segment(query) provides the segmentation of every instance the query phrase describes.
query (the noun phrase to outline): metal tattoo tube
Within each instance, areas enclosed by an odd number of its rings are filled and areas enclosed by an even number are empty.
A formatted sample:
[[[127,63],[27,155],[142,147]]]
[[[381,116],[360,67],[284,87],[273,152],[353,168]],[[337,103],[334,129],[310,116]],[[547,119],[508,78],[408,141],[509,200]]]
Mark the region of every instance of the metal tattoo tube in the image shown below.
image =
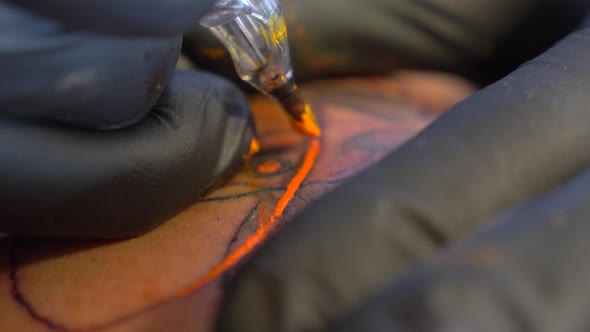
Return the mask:
[[[219,0],[205,17],[199,22],[208,29],[224,44],[231,56],[238,74],[240,78],[262,92],[276,99],[282,106],[289,117],[292,127],[299,132],[308,136],[317,137],[321,135],[321,131],[312,110],[302,97],[295,82],[290,57],[286,24],[278,0]]]

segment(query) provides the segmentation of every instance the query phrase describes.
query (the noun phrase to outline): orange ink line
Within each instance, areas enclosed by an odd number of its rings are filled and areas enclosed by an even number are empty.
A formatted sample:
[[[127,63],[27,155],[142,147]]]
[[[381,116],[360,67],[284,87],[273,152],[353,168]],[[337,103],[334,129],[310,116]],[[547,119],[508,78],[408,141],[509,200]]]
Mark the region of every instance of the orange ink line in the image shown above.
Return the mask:
[[[215,279],[234,266],[245,256],[250,253],[253,249],[264,241],[279,222],[282,215],[285,209],[313,167],[320,149],[320,145],[319,140],[313,139],[304,157],[302,165],[294,177],[289,183],[285,192],[280,199],[276,206],[273,214],[267,223],[258,228],[256,232],[251,236],[240,246],[232,252],[219,264],[203,277],[197,280],[178,291],[175,295],[177,297],[183,297],[204,285],[210,281]]]
[[[278,202],[273,215],[271,218],[271,222],[273,217],[278,218],[283,214],[284,210],[288,204],[293,198],[295,193],[300,186],[303,181],[307,176],[315,163],[320,146],[318,139],[313,139],[310,144],[310,146],[305,156],[301,167],[297,173],[288,185],[286,191]]]

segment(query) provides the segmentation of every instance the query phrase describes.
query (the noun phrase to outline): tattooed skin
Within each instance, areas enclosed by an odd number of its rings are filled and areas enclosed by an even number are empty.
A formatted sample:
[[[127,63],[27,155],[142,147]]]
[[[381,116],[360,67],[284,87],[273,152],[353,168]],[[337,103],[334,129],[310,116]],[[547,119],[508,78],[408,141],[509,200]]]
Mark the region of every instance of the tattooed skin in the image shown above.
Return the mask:
[[[294,176],[309,141],[293,132],[284,115],[275,103],[258,96],[251,104],[256,120],[261,151],[249,159],[243,170],[224,186],[199,199],[197,203],[150,233],[133,239],[107,242],[56,241],[13,238],[0,238],[0,322],[0,331],[42,331],[53,330],[76,331],[149,331],[169,330],[211,331],[217,307],[222,297],[223,278],[211,282],[180,299],[173,296],[178,290],[204,275],[258,228],[260,222],[267,220],[290,179]],[[309,204],[347,179],[378,161],[431,122],[440,112],[472,92],[472,87],[463,81],[445,75],[422,73],[403,73],[391,77],[332,81],[312,84],[303,89],[323,128],[322,148],[316,164],[288,206],[281,221],[281,227]]]

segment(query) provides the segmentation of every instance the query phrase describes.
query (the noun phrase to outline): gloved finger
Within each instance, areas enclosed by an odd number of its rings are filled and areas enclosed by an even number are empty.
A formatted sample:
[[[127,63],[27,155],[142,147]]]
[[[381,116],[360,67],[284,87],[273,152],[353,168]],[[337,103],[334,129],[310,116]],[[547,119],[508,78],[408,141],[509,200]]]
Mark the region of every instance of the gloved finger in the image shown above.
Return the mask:
[[[177,36],[195,26],[202,15],[206,14],[215,0],[103,0],[56,0],[48,1],[26,0],[7,0],[7,2],[21,7],[61,23],[62,27],[71,30],[77,30],[116,35],[170,36]]]
[[[517,65],[541,52],[571,31],[579,24],[590,5],[586,0],[569,0],[557,2],[550,0],[525,0],[517,1],[477,0],[458,3],[454,0],[415,1],[411,0],[371,0],[365,1],[347,0],[301,1],[282,1],[288,30],[294,69],[299,81],[345,75],[361,75],[389,73],[395,69],[415,67],[447,70],[466,75],[478,81],[501,78]],[[229,57],[211,35],[202,28],[197,27],[185,37],[185,50],[199,67],[214,68],[225,75],[232,74]]]
[[[306,210],[283,232],[270,241],[236,279],[221,319],[239,331],[297,331],[318,328],[331,320],[337,320],[409,267],[432,256],[448,243],[460,238],[499,212],[560,184],[590,163],[590,114],[587,110],[590,98],[587,92],[590,82],[590,26],[584,25],[581,29],[562,41],[554,48],[523,66],[513,73],[453,108],[418,135],[374,167],[330,193]]]
[[[392,284],[389,288],[349,318],[325,330],[342,332],[363,331],[422,331],[426,332],[449,331],[536,331],[540,332],[559,331],[587,331],[587,316],[586,309],[590,303],[590,267],[587,263],[587,253],[589,249],[590,223],[590,170],[586,170],[569,183],[506,213],[493,222],[489,228],[455,248],[441,260]]]
[[[137,122],[147,114],[156,102],[167,83],[179,56],[181,37],[159,38],[113,38],[101,35],[77,33],[65,30],[58,24],[31,14],[24,10],[0,2],[0,80],[0,113],[68,123],[77,126],[108,128],[122,127]]]
[[[41,125],[34,122],[19,121],[4,117],[0,118],[0,172],[0,233],[64,237],[97,238],[115,238],[133,236],[149,230],[194,202],[208,189],[231,174],[244,160],[243,156],[248,153],[253,131],[248,105],[238,90],[226,81],[204,73],[178,72],[159,102],[144,120],[133,126],[110,132]]]

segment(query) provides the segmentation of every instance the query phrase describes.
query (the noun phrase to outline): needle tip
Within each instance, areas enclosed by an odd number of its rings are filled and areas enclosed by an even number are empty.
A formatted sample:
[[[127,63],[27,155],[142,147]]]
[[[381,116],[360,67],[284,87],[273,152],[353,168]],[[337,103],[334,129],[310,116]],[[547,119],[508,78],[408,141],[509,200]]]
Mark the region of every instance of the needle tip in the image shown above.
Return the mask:
[[[321,130],[313,112],[300,93],[295,82],[291,79],[286,83],[269,92],[270,95],[280,102],[284,110],[288,114],[292,126],[297,132],[310,137],[319,137],[321,134]]]
[[[313,113],[309,110],[309,111],[302,114],[300,120],[295,120],[295,119],[291,122],[294,129],[300,133],[307,136],[314,137],[321,137],[321,130],[317,122]],[[306,109],[310,109],[307,105]]]

